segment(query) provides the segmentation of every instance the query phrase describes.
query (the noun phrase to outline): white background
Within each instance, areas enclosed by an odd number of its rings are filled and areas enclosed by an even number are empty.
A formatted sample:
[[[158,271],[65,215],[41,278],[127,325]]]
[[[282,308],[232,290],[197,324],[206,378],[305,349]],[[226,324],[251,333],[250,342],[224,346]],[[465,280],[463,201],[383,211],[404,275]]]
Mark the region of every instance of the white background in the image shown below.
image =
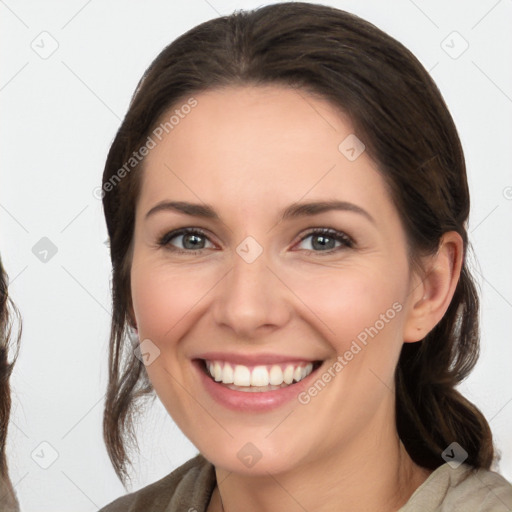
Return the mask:
[[[186,2],[73,0],[68,2],[0,1],[1,103],[1,141],[0,250],[12,284],[10,290],[24,317],[21,353],[13,375],[14,401],[8,444],[10,471],[23,511],[92,512],[125,492],[112,469],[103,443],[101,425],[107,370],[106,360],[110,315],[110,265],[101,202],[91,194],[99,185],[106,155],[139,77],[157,54],[176,37],[201,22],[243,8],[256,8],[260,2],[190,0]],[[478,260],[477,275],[482,291],[482,354],[477,367],[460,389],[487,415],[502,457],[500,472],[512,481],[512,339],[512,277],[509,266],[512,259],[512,30],[512,0],[445,1],[399,0],[394,2],[325,1],[330,5],[351,11],[370,21],[406,45],[428,69],[439,86],[457,124],[466,155],[472,200],[469,234]],[[133,491],[160,478],[196,453],[157,401],[139,425],[141,454],[135,461]],[[42,237],[49,237],[58,252],[44,264],[31,251]],[[43,60],[30,45],[51,48],[52,38],[59,44],[55,53]],[[451,34],[456,30],[470,45],[456,60],[445,52],[461,50],[463,41]]]

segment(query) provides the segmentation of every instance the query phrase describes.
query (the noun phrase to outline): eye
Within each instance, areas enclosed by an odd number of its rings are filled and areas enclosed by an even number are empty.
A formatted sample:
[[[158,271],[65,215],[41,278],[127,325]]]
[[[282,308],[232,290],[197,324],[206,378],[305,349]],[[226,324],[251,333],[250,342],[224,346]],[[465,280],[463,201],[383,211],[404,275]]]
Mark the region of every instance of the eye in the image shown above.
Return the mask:
[[[212,245],[208,237],[201,229],[195,228],[181,228],[181,229],[169,232],[160,237],[158,241],[158,245],[174,252],[193,255],[200,254],[202,250],[207,249],[205,245],[206,241]],[[314,228],[300,240],[299,245],[310,239],[310,247],[301,248],[305,250],[330,254],[341,249],[354,247],[355,244],[351,237],[342,232],[329,228]],[[177,243],[182,247],[176,247],[174,240],[178,240]]]
[[[314,252],[321,252],[330,254],[344,248],[351,248],[355,245],[353,240],[349,236],[342,232],[329,228],[316,228],[301,239],[300,243],[302,243],[308,239],[312,239],[309,243],[310,247],[305,250],[311,250]],[[337,242],[339,245],[335,246]]]
[[[200,253],[205,248],[205,241],[210,241],[206,235],[202,230],[195,228],[183,228],[164,234],[158,241],[158,245],[179,253],[196,254]],[[183,248],[176,247],[171,242],[176,239]]]

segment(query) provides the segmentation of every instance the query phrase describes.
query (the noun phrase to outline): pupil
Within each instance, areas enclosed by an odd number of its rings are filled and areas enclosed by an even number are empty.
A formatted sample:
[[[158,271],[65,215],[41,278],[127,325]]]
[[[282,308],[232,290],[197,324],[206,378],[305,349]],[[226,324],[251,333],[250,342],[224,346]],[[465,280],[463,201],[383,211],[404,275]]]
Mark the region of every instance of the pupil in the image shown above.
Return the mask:
[[[335,248],[330,246],[328,247],[326,246],[329,245],[325,242],[326,240],[334,243],[334,239],[326,236],[320,235],[319,235],[313,238],[313,247],[316,248],[325,248],[331,249]],[[319,240],[324,240],[318,246],[314,243]]]
[[[189,234],[191,235],[186,235],[184,238],[184,246],[189,249],[195,249],[199,246],[196,244],[192,243],[190,247],[188,243],[192,238],[196,240],[196,242],[201,238],[194,234]]]

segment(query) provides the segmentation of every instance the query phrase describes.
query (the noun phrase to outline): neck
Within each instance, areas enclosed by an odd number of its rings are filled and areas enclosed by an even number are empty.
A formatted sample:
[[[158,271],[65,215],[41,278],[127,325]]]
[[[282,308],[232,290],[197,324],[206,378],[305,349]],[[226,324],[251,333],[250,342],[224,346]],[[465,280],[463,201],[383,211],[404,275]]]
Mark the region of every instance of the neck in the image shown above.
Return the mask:
[[[208,512],[218,511],[231,512],[241,510],[248,512],[268,512],[280,509],[290,512],[301,512],[305,510],[346,512],[356,510],[375,510],[381,512],[395,512],[404,505],[418,486],[422,484],[431,472],[416,465],[406,451],[394,430],[374,437],[372,442],[368,442],[368,436],[358,442],[352,443],[350,449],[339,450],[340,456],[332,451],[328,458],[324,456],[287,472],[254,476],[232,473],[216,467],[217,485]]]

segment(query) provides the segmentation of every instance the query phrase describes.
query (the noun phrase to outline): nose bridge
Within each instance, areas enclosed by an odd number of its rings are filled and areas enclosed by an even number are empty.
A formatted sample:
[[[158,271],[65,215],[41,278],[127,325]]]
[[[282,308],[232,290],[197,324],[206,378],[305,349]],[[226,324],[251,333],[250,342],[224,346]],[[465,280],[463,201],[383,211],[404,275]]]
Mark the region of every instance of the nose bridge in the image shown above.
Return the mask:
[[[271,264],[268,251],[252,237],[247,237],[238,245],[233,253],[232,268],[226,277],[221,291],[216,300],[215,314],[217,323],[227,325],[239,334],[250,337],[253,332],[263,326],[271,326],[276,327],[282,325],[287,320],[287,309],[286,300],[283,294],[283,285],[270,269]]]

